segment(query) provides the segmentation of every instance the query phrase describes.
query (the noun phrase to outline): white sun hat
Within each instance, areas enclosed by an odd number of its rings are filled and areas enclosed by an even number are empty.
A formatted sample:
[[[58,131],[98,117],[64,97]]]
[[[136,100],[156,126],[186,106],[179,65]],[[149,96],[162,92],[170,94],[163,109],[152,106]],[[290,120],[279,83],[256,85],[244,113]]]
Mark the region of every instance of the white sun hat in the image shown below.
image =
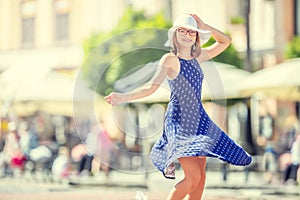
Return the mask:
[[[200,37],[200,44],[202,45],[206,43],[210,38],[211,34],[211,31],[207,30],[202,30],[197,28],[197,24],[196,20],[190,15],[188,14],[184,14],[179,16],[174,20],[173,26],[168,30],[168,39],[164,46],[173,48],[173,44],[172,39],[173,35],[177,28],[184,28],[196,31],[199,33]]]

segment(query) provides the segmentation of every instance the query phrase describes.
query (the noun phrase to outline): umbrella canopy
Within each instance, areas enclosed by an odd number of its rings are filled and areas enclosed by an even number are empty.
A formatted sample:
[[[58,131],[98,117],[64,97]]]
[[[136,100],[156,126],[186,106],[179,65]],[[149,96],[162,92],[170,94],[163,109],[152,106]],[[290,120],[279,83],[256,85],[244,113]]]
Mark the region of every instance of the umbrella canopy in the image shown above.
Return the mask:
[[[300,59],[291,59],[282,63],[257,71],[247,78],[244,81],[241,85],[241,94],[248,96],[255,94],[253,93],[261,92],[268,96],[274,97],[278,99],[285,100],[300,101],[300,79],[298,75],[300,74]]]
[[[201,67],[204,73],[205,77],[203,87],[202,100],[211,100],[230,99],[243,97],[240,94],[240,83],[247,77],[252,74],[244,70],[239,69],[234,66],[222,63],[208,61],[201,64]],[[115,87],[116,91],[127,92],[132,90],[138,87],[143,83],[147,82],[151,77],[154,73],[157,67],[158,62],[154,62],[146,65],[139,70],[121,79],[116,83]],[[134,101],[137,102],[151,103],[154,102],[169,102],[170,90],[166,79],[159,88],[151,95],[141,99]]]
[[[0,88],[1,114],[5,115],[13,102],[14,108],[24,114],[31,113],[40,108],[46,108],[52,112],[58,113],[62,112],[66,113],[70,113],[72,105],[74,86],[75,80],[70,77],[63,76],[62,74],[55,73],[53,69],[66,69],[70,71],[78,67],[82,61],[83,55],[83,51],[81,47],[77,45],[72,46],[37,49],[26,49],[18,51],[6,52],[0,52]],[[77,101],[80,98],[76,98]]]
[[[13,106],[16,112],[20,114],[26,115],[26,113],[31,113],[37,110],[43,110],[50,113],[55,114],[59,114],[71,116],[73,115],[73,110],[74,106],[80,107],[80,106],[84,107],[84,105],[90,102],[93,102],[94,98],[97,100],[99,98],[97,94],[86,86],[84,82],[77,80],[72,76],[63,74],[53,71],[51,71],[42,78],[38,79],[33,82],[31,81],[27,82],[25,81],[14,91],[13,102]]]
[[[26,82],[21,85],[20,85],[15,94],[14,101],[45,101],[49,100],[56,101],[70,101],[72,98],[74,85],[74,81],[73,78],[54,72],[50,72],[42,78],[34,82]]]
[[[205,78],[204,77],[204,82],[202,96],[202,100],[212,100],[233,99],[246,97],[240,94],[241,89],[240,84],[246,78],[252,74],[245,70],[239,69],[235,66],[223,63],[208,61],[209,62],[204,62],[201,66],[203,70]]]

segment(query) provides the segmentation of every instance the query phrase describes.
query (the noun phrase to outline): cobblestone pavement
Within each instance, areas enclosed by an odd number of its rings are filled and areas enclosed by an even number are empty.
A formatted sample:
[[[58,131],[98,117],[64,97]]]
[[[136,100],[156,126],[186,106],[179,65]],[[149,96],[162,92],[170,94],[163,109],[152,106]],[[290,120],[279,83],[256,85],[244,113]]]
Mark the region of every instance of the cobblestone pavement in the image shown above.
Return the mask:
[[[88,177],[74,178],[71,185],[69,180],[57,181],[50,181],[40,177],[28,177],[0,178],[0,200],[80,200],[135,200],[136,191],[142,191],[148,198],[147,200],[165,200],[171,187],[180,179],[180,173],[177,181],[163,179],[161,174],[154,173],[149,175],[146,182],[144,175],[137,175],[117,173],[112,173],[108,180],[102,175],[95,177]],[[300,199],[300,186],[282,186],[278,184],[268,185],[263,182],[261,174],[251,174],[249,180],[246,184],[243,178],[243,173],[234,173],[229,175],[229,179],[226,183],[221,180],[222,175],[217,172],[207,172],[207,183],[203,200],[272,200],[276,199],[293,200]]]

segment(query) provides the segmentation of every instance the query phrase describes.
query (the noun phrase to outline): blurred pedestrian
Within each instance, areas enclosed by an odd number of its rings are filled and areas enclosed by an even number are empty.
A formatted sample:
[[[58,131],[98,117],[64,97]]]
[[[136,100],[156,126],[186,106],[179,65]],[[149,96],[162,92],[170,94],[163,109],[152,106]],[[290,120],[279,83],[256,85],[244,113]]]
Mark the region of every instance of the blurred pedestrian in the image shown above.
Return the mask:
[[[9,132],[7,133],[3,150],[1,153],[0,158],[0,167],[1,167],[3,171],[3,176],[8,175],[12,176],[14,172],[15,169],[18,169],[23,170],[24,168],[25,160],[26,160],[24,156],[21,151],[19,144],[19,139],[17,135],[17,128],[15,123],[13,122],[9,122],[8,127]]]
[[[71,161],[69,149],[65,146],[61,146],[59,149],[58,156],[54,159],[53,163],[52,168],[51,167],[53,177],[60,180],[66,178],[68,178],[71,172]]]
[[[31,151],[39,146],[39,139],[37,134],[31,129],[26,121],[24,121],[20,123],[18,130],[18,136],[20,137],[19,142],[20,147],[23,153],[26,157],[28,160]]]
[[[79,157],[78,168],[78,173],[81,175],[86,175],[90,176],[92,171],[92,167],[93,155],[89,152],[85,150],[84,152],[82,152],[80,158]],[[81,148],[81,144],[80,144],[76,146],[76,150],[80,150],[79,149],[80,146]],[[85,149],[87,149],[86,148],[83,144],[82,147]]]
[[[274,148],[274,146],[271,141],[268,141],[268,142],[265,148],[263,156],[263,165],[265,178],[267,182],[267,183],[271,183],[276,180],[274,179],[277,171],[278,171],[277,153]]]
[[[200,66],[201,63],[216,56],[225,50],[230,45],[231,38],[218,30],[206,24],[195,14],[192,15],[184,14],[175,19],[173,26],[168,31],[168,40],[166,44],[172,48],[172,52],[165,54],[161,59],[156,73],[148,85],[129,93],[124,94],[120,93],[112,93],[105,97],[107,102],[114,105],[124,103],[150,95],[160,86],[163,81],[167,78],[171,91],[171,99],[168,105],[165,117],[163,135],[152,148],[151,157],[153,163],[163,174],[167,178],[175,179],[175,166],[174,162],[178,159],[184,172],[185,178],[178,183],[169,195],[168,200],[183,199],[188,196],[191,199],[200,199],[203,193],[205,182],[206,156],[210,156],[215,157],[234,165],[247,165],[251,163],[251,156],[231,139],[212,121],[204,109],[201,100],[202,84],[204,76]],[[200,47],[208,41],[211,35],[217,41],[212,45],[205,48]]]
[[[282,154],[287,153],[285,152],[290,152],[291,149],[294,141],[295,141],[296,137],[296,135],[300,130],[299,126],[299,122],[296,116],[292,115],[290,116],[289,116],[285,119],[284,124],[283,130],[279,133],[278,145],[279,147],[279,153]]]
[[[297,175],[299,167],[300,161],[300,136],[299,134],[294,142],[293,142],[291,150],[291,163],[289,164],[284,172],[283,178],[283,182],[286,183],[287,183],[288,180],[291,180],[295,185],[297,182]]]
[[[103,170],[106,176],[110,175],[109,174],[110,167],[110,163],[112,152],[112,143],[106,130],[101,126],[97,124],[91,128],[91,129],[86,138],[85,143],[86,152],[82,155],[80,160],[79,163],[79,167],[78,169],[79,173],[83,174],[90,175],[93,173],[93,165],[94,167],[95,173],[99,173],[99,170]]]

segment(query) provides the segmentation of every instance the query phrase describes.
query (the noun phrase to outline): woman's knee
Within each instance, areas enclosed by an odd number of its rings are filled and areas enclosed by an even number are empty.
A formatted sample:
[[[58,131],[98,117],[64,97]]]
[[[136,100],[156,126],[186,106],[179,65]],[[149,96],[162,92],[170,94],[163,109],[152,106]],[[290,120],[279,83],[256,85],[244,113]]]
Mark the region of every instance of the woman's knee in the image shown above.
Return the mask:
[[[185,179],[187,186],[191,192],[193,190],[201,183],[203,177],[202,174],[195,174],[189,177],[186,177]]]
[[[200,185],[204,181],[205,183],[205,160],[200,159],[197,157],[186,157],[188,158],[183,158],[179,159],[179,160],[184,171],[185,176],[184,181],[189,190],[193,190]]]

